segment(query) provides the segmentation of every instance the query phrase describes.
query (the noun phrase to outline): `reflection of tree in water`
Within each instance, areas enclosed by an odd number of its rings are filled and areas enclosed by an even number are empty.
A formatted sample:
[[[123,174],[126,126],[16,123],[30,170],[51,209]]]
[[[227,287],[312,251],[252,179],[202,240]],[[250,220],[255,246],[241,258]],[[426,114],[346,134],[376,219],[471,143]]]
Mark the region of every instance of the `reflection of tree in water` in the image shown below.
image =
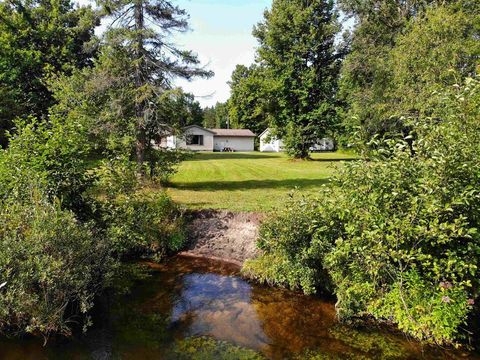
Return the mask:
[[[252,292],[252,304],[262,322],[263,329],[266,335],[270,340],[270,345],[266,352],[269,357],[280,358],[292,353],[299,353],[308,348],[317,347],[328,348],[335,352],[343,349],[343,343],[329,336],[329,330],[335,323],[335,313],[334,306],[330,303],[284,290],[255,286]]]
[[[242,347],[260,351],[270,358],[284,358],[292,356],[296,359],[365,358],[380,359],[405,358],[418,358],[433,359],[446,356],[441,350],[421,353],[417,343],[407,343],[404,338],[383,332],[357,330],[336,323],[334,307],[331,303],[283,290],[250,284],[237,277],[238,269],[222,263],[182,258],[175,258],[164,264],[149,264],[155,272],[152,277],[136,282],[129,294],[103,298],[101,306],[96,307],[94,326],[84,338],[63,344],[50,344],[44,349],[38,341],[0,341],[0,358],[38,359],[45,358],[71,359],[75,358],[170,359],[191,359],[230,358],[259,359],[256,353]]]
[[[303,359],[335,359],[414,359],[421,355],[425,359],[437,359],[439,354],[435,352],[427,354],[415,343],[408,342],[405,338],[384,332],[363,330],[340,324],[336,321],[334,305],[329,302],[284,290],[255,286],[252,292],[252,303],[263,325],[263,330],[271,341],[270,346],[263,352],[270,358],[284,358],[289,355],[295,355]]]
[[[196,336],[207,335],[222,340],[227,340],[236,344],[255,349],[264,348],[268,341],[264,334],[255,310],[250,304],[251,290],[250,285],[238,277],[224,276],[213,274],[188,274],[183,277],[184,286],[181,295],[176,301],[172,313],[172,323],[176,325],[174,329],[184,336]]]

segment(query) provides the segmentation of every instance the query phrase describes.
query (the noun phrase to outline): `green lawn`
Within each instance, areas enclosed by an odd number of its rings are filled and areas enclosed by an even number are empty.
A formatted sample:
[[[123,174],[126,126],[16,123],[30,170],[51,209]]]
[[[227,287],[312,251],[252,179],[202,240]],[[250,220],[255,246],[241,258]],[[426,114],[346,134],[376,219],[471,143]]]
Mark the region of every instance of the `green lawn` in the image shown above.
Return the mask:
[[[182,163],[177,174],[173,178],[168,191],[174,200],[191,208],[209,208],[251,211],[267,211],[282,204],[286,200],[289,191],[297,187],[301,193],[314,193],[321,185],[326,183],[342,160],[352,160],[354,156],[342,152],[313,154],[313,161],[291,161],[285,154],[253,152],[249,153],[198,153],[191,159]]]

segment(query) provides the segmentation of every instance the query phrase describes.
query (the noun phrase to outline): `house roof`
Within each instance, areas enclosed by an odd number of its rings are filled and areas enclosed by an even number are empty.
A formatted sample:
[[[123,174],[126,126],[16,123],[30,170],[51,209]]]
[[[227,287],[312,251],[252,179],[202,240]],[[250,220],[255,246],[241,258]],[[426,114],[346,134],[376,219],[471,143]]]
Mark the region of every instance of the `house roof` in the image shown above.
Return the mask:
[[[266,128],[259,136],[260,137],[264,135],[265,133],[270,131],[270,128]]]
[[[209,129],[202,127],[198,125],[192,125],[184,127],[184,130],[191,128],[197,128],[211,133],[215,135],[214,129]]]
[[[248,129],[208,129],[211,131],[217,136],[239,137],[254,137],[256,136],[253,132]]]

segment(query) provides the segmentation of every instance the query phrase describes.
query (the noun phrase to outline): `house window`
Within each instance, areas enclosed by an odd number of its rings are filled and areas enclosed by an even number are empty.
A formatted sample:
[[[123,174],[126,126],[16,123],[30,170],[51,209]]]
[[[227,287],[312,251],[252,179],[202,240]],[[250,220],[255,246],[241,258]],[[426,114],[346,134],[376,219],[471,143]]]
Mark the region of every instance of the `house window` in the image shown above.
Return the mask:
[[[203,145],[204,143],[203,139],[203,135],[191,135],[187,137],[187,145]]]

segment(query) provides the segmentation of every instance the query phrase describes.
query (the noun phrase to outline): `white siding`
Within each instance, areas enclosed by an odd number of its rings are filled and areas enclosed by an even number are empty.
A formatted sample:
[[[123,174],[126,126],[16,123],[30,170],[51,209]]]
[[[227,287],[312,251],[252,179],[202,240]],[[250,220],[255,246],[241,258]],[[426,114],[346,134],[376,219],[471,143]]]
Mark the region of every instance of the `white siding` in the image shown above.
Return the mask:
[[[284,145],[282,140],[272,136],[269,130],[268,130],[261,134],[260,139],[260,151],[263,152],[282,152],[284,149]]]
[[[254,151],[254,137],[242,137],[214,136],[214,151],[222,151],[226,147],[231,148],[236,151]]]
[[[213,151],[213,133],[205,130],[199,127],[191,127],[186,129],[184,134],[180,137],[176,137],[176,144],[177,148],[188,149],[194,151]],[[203,135],[203,145],[186,145],[186,137],[194,135]]]

